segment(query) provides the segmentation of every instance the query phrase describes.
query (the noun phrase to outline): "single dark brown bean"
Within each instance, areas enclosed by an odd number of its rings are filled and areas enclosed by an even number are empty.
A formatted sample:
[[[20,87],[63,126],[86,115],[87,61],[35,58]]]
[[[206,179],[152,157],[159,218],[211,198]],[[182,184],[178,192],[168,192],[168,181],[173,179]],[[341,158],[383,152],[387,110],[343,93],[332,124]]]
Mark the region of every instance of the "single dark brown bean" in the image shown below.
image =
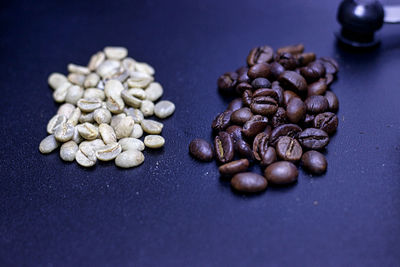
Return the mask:
[[[292,45],[279,48],[277,51],[278,54],[283,53],[287,53],[296,54],[303,53],[304,49],[304,45],[302,44],[295,44],[297,45]]]
[[[253,115],[253,114],[250,109],[251,108],[245,107],[242,108],[237,110],[233,112],[230,118],[231,122],[232,122],[237,125],[242,125],[248,121],[249,120],[250,120]]]
[[[271,125],[275,128],[281,125],[286,124],[288,120],[285,108],[279,107],[276,112],[271,119]]]
[[[231,110],[227,110],[216,116],[216,117],[212,123],[211,128],[216,132],[225,130],[229,125],[230,123],[230,119],[232,112]]]
[[[277,110],[278,109],[278,105],[277,101],[273,98],[268,96],[260,96],[258,97],[253,97],[252,102],[250,106],[252,112],[256,114],[260,114],[266,116],[274,114]],[[272,91],[272,92],[276,93],[273,91]]]
[[[339,66],[337,62],[333,59],[328,57],[323,57],[319,59],[319,60],[324,66],[326,70],[326,73],[331,74],[336,74],[339,70]]]
[[[237,173],[243,172],[247,170],[249,166],[249,162],[248,159],[241,159],[239,160],[233,161],[222,165],[219,167],[219,171],[222,176],[231,176]]]
[[[306,129],[300,133],[299,133],[297,138],[300,143],[303,147],[307,149],[318,150],[323,149],[329,142],[329,138],[328,134],[324,131],[320,129],[312,128],[308,128]]]
[[[277,99],[279,106],[282,106],[284,102],[284,91],[279,84],[279,82],[278,81],[274,81],[271,86],[271,89],[275,91],[277,95],[278,99]]]
[[[203,161],[211,161],[213,158],[213,150],[211,145],[206,141],[202,139],[196,138],[191,141],[189,145],[189,151],[192,156],[198,160]]]
[[[263,131],[266,127],[268,123],[268,119],[266,117],[259,115],[254,115],[250,120],[245,123],[243,127],[242,132],[245,136],[250,138],[255,136],[259,133]]]
[[[233,177],[231,181],[231,186],[236,190],[240,192],[249,193],[253,193],[260,192],[265,190],[267,186],[267,180],[262,176],[258,174],[249,172],[242,172],[244,173],[239,173],[233,176]]]
[[[278,79],[281,85],[286,89],[294,91],[303,91],[307,90],[307,83],[305,79],[299,74],[293,71],[285,71],[280,75],[279,79]]]
[[[268,139],[269,140],[271,136],[272,130],[272,129],[271,125],[267,125],[263,132],[267,135]]]
[[[250,160],[253,160],[254,158],[253,152],[249,144],[247,143],[242,139],[238,139],[235,144],[235,151],[242,157],[246,158]]]
[[[338,119],[336,115],[334,113],[330,112],[324,112],[326,113],[321,113],[316,116],[314,120],[314,128],[316,128],[320,129],[324,131],[329,135],[333,134],[337,129],[338,125]]]
[[[286,161],[280,161],[273,163],[266,168],[264,172],[264,176],[265,176],[268,182],[279,185],[283,185],[292,183],[297,181],[298,173],[298,171],[296,167],[293,163]]]
[[[324,173],[326,171],[327,167],[327,161],[324,155],[319,152],[314,150],[310,150],[303,154],[301,161],[303,168],[307,171],[313,174],[319,175]]]
[[[305,67],[301,68],[300,71],[301,75],[305,78],[308,83],[311,83],[316,81],[322,77],[325,76],[325,68],[321,62],[317,61],[313,62],[312,62]]]
[[[259,161],[263,160],[262,159],[262,156],[266,151],[268,148],[268,142],[269,140],[267,134],[264,132],[260,132],[262,133],[257,134],[253,142],[253,154],[255,159]]]
[[[294,162],[296,162],[301,159],[302,153],[303,153],[302,148],[300,144],[296,139],[286,136],[285,136],[281,138],[280,138],[276,145],[276,152],[279,157],[283,160]]]
[[[267,78],[270,72],[270,68],[269,64],[265,63],[258,63],[249,68],[249,70],[247,74],[251,79],[255,79],[260,77]]]
[[[250,90],[246,90],[245,92],[244,90],[242,97],[242,101],[245,106],[250,106],[250,105],[252,101],[252,91]]]
[[[226,163],[232,161],[232,160],[234,156],[234,148],[233,141],[231,137],[228,133],[224,132],[219,132],[219,134],[215,137],[214,144],[216,157],[218,161],[222,163]]]
[[[285,70],[285,69],[282,65],[277,62],[272,62],[270,65],[270,77],[271,75],[273,79],[278,79],[278,78]]]
[[[217,83],[217,84],[219,88],[222,93],[231,93],[236,85],[238,76],[237,73],[233,72],[227,72],[219,77]]]
[[[250,79],[247,73],[243,73],[239,75],[237,79],[238,83],[250,83],[251,80]]]
[[[279,101],[279,97],[277,92],[278,91],[273,89],[267,88],[262,88],[255,90],[252,95],[253,99],[254,98],[261,96],[267,96],[271,97],[277,101],[278,103]]]
[[[302,121],[304,119],[306,112],[306,106],[303,101],[299,98],[292,98],[289,102],[286,109],[286,114],[290,122],[294,123],[298,123]]]
[[[257,78],[252,81],[251,86],[254,88],[252,89],[266,88],[270,88],[271,86],[271,84],[269,80],[265,78]]]
[[[270,141],[270,143],[274,146],[275,146],[278,140],[283,136],[296,137],[298,133],[299,133],[303,130],[297,125],[295,124],[286,124],[279,126],[274,129],[271,134]]]
[[[316,114],[324,112],[328,110],[329,106],[329,104],[327,100],[324,96],[318,95],[311,95],[313,96],[309,96],[304,102],[307,108],[307,112],[310,113]]]
[[[271,61],[273,57],[274,52],[272,48],[269,46],[260,46],[262,47],[257,47],[252,49],[249,54],[247,58],[247,64],[250,66],[252,66],[259,63],[267,63]]]
[[[283,92],[284,100],[283,102],[286,107],[288,103],[289,103],[292,98],[300,98],[296,93],[290,90],[286,90]]]
[[[293,55],[289,53],[280,53],[282,54],[277,54],[275,60],[277,62],[287,70],[293,70],[296,68],[297,64],[297,62]]]
[[[322,78],[317,81],[313,83],[308,85],[308,96],[315,95],[323,95],[326,91],[328,87],[326,83],[326,79],[324,78]]]
[[[315,115],[311,114],[306,114],[305,118],[302,125],[303,125],[305,129],[306,128],[314,127],[314,121]]]
[[[271,146],[269,146],[265,152],[266,153],[262,154],[262,159],[260,163],[263,167],[267,166],[271,164],[277,160],[277,156],[275,148]]]
[[[328,102],[329,110],[332,112],[337,112],[337,111],[339,107],[339,102],[337,96],[331,91],[327,91],[324,95]]]
[[[326,82],[328,86],[334,81],[335,77],[333,74],[329,74],[329,73],[325,75],[326,81]]]
[[[239,95],[243,94],[244,91],[248,90],[252,90],[253,88],[249,83],[245,82],[243,82],[239,83],[236,87],[236,91]]]
[[[316,57],[315,53],[301,53],[303,54],[299,54],[295,55],[295,59],[297,60],[297,65],[300,66],[304,66],[312,62],[316,59]]]
[[[242,128],[240,126],[234,125],[230,125],[226,130],[227,133],[231,135],[232,138],[234,143],[235,143],[239,140],[243,139],[242,134]]]
[[[229,105],[227,109],[233,111],[235,111],[243,107],[243,103],[241,98],[237,98],[233,100],[232,100]]]

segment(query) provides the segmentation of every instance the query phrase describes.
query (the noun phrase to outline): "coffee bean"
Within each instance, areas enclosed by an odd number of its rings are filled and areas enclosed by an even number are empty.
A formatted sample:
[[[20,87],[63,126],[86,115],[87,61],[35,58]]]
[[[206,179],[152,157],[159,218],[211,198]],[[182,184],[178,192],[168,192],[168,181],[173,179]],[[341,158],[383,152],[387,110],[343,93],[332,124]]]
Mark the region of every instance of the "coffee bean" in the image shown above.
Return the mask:
[[[269,64],[265,63],[258,63],[249,68],[249,70],[247,74],[251,79],[255,79],[260,77],[267,78],[270,72],[270,68]]]
[[[288,53],[295,54],[303,53],[304,49],[304,45],[302,44],[298,44],[296,45],[292,45],[279,48],[277,51],[278,54],[284,53]]]
[[[274,129],[271,134],[270,141],[270,142],[274,147],[278,141],[282,136],[286,136],[293,137],[298,136],[296,135],[302,131],[302,130],[298,125],[294,124],[286,124],[279,126]]]
[[[157,82],[151,82],[145,90],[146,98],[148,100],[153,101],[153,102],[158,100],[163,94],[163,87]]]
[[[245,66],[243,66],[239,68],[236,70],[236,72],[238,75],[239,76],[240,76],[246,73],[247,74],[249,68]]]
[[[319,129],[313,128],[308,128],[306,129],[300,133],[299,133],[297,138],[302,146],[307,149],[311,149],[318,150],[323,149],[329,142],[329,138],[328,134],[324,131]]]
[[[250,138],[255,136],[259,133],[264,130],[268,123],[268,119],[267,118],[260,115],[254,115],[250,120],[245,123],[243,127],[242,132],[245,136]]]
[[[339,102],[337,97],[334,92],[328,91],[325,94],[325,98],[326,98],[328,102],[329,110],[332,112],[337,112],[337,111],[339,107]]]
[[[315,115],[311,114],[306,114],[305,119],[304,118],[303,124],[304,128],[307,128],[314,127],[314,121]]]
[[[301,68],[300,70],[300,74],[305,78],[308,83],[311,83],[316,81],[325,75],[325,68],[321,62],[315,61],[316,62],[312,62],[305,67]]]
[[[96,150],[95,154],[97,158],[98,159],[102,161],[109,161],[115,159],[122,151],[121,145],[117,143],[112,143],[114,144],[109,144],[104,146],[99,149]]]
[[[283,93],[284,101],[283,101],[285,106],[287,106],[291,99],[294,98],[300,98],[296,93],[290,90],[285,90]]]
[[[232,160],[234,156],[234,148],[233,141],[231,137],[228,133],[224,132],[219,132],[219,134],[215,137],[214,144],[216,155],[217,160],[222,163],[226,163],[232,161]]]
[[[279,185],[283,185],[292,183],[297,181],[298,173],[298,171],[296,167],[293,163],[286,161],[280,161],[273,163],[266,168],[264,172],[264,176],[265,176],[268,182]]]
[[[279,101],[279,97],[278,96],[277,91],[269,88],[261,88],[254,91],[252,97],[255,98],[261,96],[268,96],[273,98],[274,99],[278,102]]]
[[[251,86],[254,88],[252,89],[266,88],[270,88],[271,84],[269,80],[265,78],[257,78],[252,81]]]
[[[265,152],[265,153],[262,154],[261,166],[267,166],[271,164],[277,160],[277,158],[276,149],[274,147],[270,146],[269,146]]]
[[[300,66],[304,66],[314,61],[316,57],[315,53],[303,53],[301,54],[297,54],[296,53],[295,58],[297,61],[297,65]]]
[[[276,55],[275,61],[277,62],[287,70],[293,70],[296,68],[297,64],[297,62],[293,55],[289,53],[281,53]]]
[[[315,114],[321,113],[327,111],[329,107],[329,104],[327,100],[324,96],[318,95],[311,95],[313,96],[309,96],[304,102],[307,108],[307,112]]]
[[[339,65],[338,64],[334,59],[327,57],[323,57],[318,60],[324,65],[324,66],[326,70],[326,73],[331,74],[335,74],[337,73],[339,69]]]
[[[247,90],[251,90],[253,89],[251,85],[250,84],[246,82],[241,82],[243,83],[239,83],[236,87],[236,92],[240,95]]]
[[[211,161],[213,158],[213,150],[210,144],[206,141],[202,139],[196,138],[191,141],[189,145],[189,151],[192,156],[196,159],[202,161]]]
[[[335,77],[333,74],[328,73],[325,75],[326,81],[326,82],[328,86],[334,81]]]
[[[338,120],[337,116],[333,113],[329,112],[324,112],[326,113],[321,113],[316,116],[314,120],[314,128],[316,128],[320,129],[324,131],[330,135],[334,133],[336,130],[338,126]]]
[[[170,116],[174,113],[175,109],[175,104],[170,101],[166,100],[162,100],[157,103],[154,108],[154,112],[157,117],[161,119],[164,119]]]
[[[115,158],[115,162],[116,166],[123,168],[130,168],[138,166],[144,162],[144,156],[142,152],[137,150],[128,150],[121,153]]]
[[[233,111],[228,110],[223,112],[218,115],[217,116],[212,123],[211,127],[216,132],[225,130],[229,125],[230,123],[230,119],[232,112]]]
[[[252,112],[256,114],[260,114],[265,116],[274,114],[277,110],[278,109],[278,105],[277,101],[273,98],[268,96],[261,96],[257,97],[253,97],[250,107]]]
[[[163,147],[165,143],[165,139],[162,136],[158,135],[147,135],[144,139],[144,143],[146,147],[154,149],[157,149]]]
[[[285,137],[280,138],[276,145],[276,150],[277,154],[282,160],[294,162],[299,161],[302,155],[302,150],[301,146],[297,140],[293,138],[287,136],[283,136]]]
[[[251,105],[252,99],[252,92],[251,90],[247,90],[243,92],[242,99],[244,105],[249,107]]]
[[[317,151],[311,150],[303,154],[301,161],[303,168],[307,171],[313,174],[319,175],[325,172],[327,168],[327,161],[324,155]]]
[[[282,106],[284,102],[284,91],[280,86],[278,81],[274,81],[271,86],[271,89],[275,91],[277,95],[277,99],[279,106]]]
[[[270,74],[274,79],[278,79],[278,78],[285,70],[285,69],[282,65],[277,62],[272,62],[270,65]]]
[[[306,106],[303,101],[299,98],[295,98],[297,97],[293,98],[292,98],[289,102],[286,109],[286,114],[290,122],[294,123],[298,123],[302,121],[304,119],[306,112]]]
[[[238,139],[235,144],[234,147],[235,147],[235,151],[242,157],[246,158],[250,160],[253,160],[254,158],[253,152],[249,144],[247,143],[242,139]]]
[[[227,163],[224,164],[219,167],[219,171],[222,176],[231,176],[237,173],[243,172],[247,170],[249,166],[249,161],[246,159],[242,159],[238,160]]]
[[[229,105],[227,109],[228,110],[235,111],[243,107],[242,99],[241,98],[237,98],[233,100],[232,100]]]
[[[276,112],[271,119],[271,125],[275,128],[281,125],[286,124],[288,119],[287,114],[287,113],[284,108],[280,107],[279,107]]]
[[[39,147],[39,151],[44,154],[46,154],[50,153],[56,149],[61,144],[55,139],[54,135],[49,135],[41,141]]]
[[[280,84],[286,89],[296,91],[303,91],[307,90],[307,83],[305,79],[299,74],[293,71],[285,71],[280,75],[279,80]]]
[[[253,142],[253,154],[255,159],[259,161],[263,160],[262,159],[262,156],[266,151],[268,148],[268,144],[269,138],[266,133],[262,132],[258,134],[257,134]]]
[[[234,125],[230,125],[226,130],[227,133],[231,135],[232,138],[234,143],[236,143],[237,139],[238,140],[244,139],[242,137],[242,128],[240,126]]]
[[[252,49],[249,54],[247,58],[247,64],[250,66],[252,66],[259,63],[267,63],[271,61],[273,57],[273,49],[269,46],[260,46],[262,47],[257,47]]]
[[[129,137],[127,138],[123,138],[118,141],[119,144],[121,145],[122,151],[133,150],[142,151],[146,148],[145,147],[144,143],[140,140],[135,138]]]
[[[326,79],[324,78],[322,78],[317,81],[313,83],[308,85],[308,96],[315,95],[323,95],[326,91],[328,87],[327,88]]]
[[[217,83],[218,87],[222,93],[231,93],[233,89],[237,83],[237,79],[238,77],[237,73],[233,72],[227,72],[219,77]]]
[[[258,174],[249,172],[242,172],[244,173],[239,173],[233,176],[233,177],[231,181],[231,186],[236,190],[240,192],[249,193],[253,193],[260,192],[265,190],[267,186],[267,180],[262,176]]]
[[[246,74],[246,72],[242,72],[244,73],[239,74],[237,80],[238,83],[250,83],[251,81],[250,77],[248,75],[248,71]]]
[[[233,123],[238,125],[242,125],[249,120],[250,120],[253,115],[253,114],[250,109],[251,108],[245,107],[244,107],[233,112],[230,118],[230,119]]]

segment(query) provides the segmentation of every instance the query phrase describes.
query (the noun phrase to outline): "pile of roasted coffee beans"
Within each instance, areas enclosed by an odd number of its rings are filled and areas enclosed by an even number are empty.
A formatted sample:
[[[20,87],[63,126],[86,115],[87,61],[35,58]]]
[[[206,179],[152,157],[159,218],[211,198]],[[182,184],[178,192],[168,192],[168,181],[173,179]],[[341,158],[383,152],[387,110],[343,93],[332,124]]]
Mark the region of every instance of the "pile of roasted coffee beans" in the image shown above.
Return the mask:
[[[190,155],[201,161],[210,161],[215,157],[220,164],[219,171],[222,177],[231,177],[231,185],[236,191],[251,193],[265,190],[268,183],[278,185],[285,185],[297,182],[298,172],[296,165],[300,163],[303,168],[312,174],[318,175],[324,173],[327,168],[327,162],[325,157],[322,153],[329,142],[329,136],[335,133],[338,126],[338,118],[335,113],[338,109],[338,100],[335,94],[328,89],[338,71],[338,63],[333,59],[325,57],[319,58],[312,52],[305,52],[302,44],[279,48],[276,52],[270,46],[263,46],[252,49],[247,58],[247,66],[240,68],[234,72],[227,72],[218,78],[218,86],[221,93],[228,95],[239,95],[229,105],[227,109],[216,117],[211,126],[215,135],[214,148],[206,141],[202,139],[193,139],[189,146]],[[263,175],[247,171],[252,163],[258,163],[264,170]]]

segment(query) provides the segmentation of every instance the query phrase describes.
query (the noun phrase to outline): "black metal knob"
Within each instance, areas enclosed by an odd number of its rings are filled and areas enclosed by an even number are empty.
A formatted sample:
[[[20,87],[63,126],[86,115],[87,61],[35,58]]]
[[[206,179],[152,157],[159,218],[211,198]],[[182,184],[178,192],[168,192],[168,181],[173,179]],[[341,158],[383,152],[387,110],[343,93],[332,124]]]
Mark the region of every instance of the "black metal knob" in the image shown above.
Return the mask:
[[[339,7],[337,15],[337,19],[342,27],[341,32],[336,34],[339,40],[344,43],[356,47],[370,47],[379,43],[379,40],[375,39],[375,32],[381,28],[384,22],[384,9],[380,2],[375,0],[344,0]]]

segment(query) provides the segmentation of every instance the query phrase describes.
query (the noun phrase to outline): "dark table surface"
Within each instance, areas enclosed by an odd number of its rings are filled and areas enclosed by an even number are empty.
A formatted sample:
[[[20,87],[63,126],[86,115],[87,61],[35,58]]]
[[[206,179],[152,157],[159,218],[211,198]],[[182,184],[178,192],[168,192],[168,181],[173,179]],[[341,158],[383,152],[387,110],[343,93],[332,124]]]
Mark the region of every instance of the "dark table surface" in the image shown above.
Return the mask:
[[[155,266],[400,266],[400,26],[388,25],[380,32],[383,42],[377,50],[366,53],[346,51],[336,45],[333,32],[339,28],[334,17],[339,1],[85,1],[6,1],[0,3],[0,135],[1,139],[0,162],[1,180],[0,193],[0,266],[78,266]],[[340,125],[327,150],[328,172],[319,178],[312,177],[301,171],[297,185],[286,188],[269,188],[265,193],[255,196],[244,196],[233,193],[228,183],[219,179],[216,163],[201,164],[195,161],[188,155],[188,144],[193,137],[211,138],[210,124],[215,115],[226,107],[227,101],[216,92],[216,79],[220,74],[243,65],[247,53],[254,46],[266,44],[276,47],[302,42],[309,51],[336,58],[341,67],[338,79],[331,87],[340,99]],[[139,168],[124,170],[116,168],[113,163],[99,164],[94,169],[84,169],[73,163],[62,162],[57,153],[42,156],[38,150],[39,143],[46,135],[46,124],[57,109],[46,79],[51,72],[66,72],[67,63],[86,64],[90,55],[108,45],[125,45],[133,58],[150,63],[156,68],[156,78],[165,88],[164,98],[176,103],[176,114],[164,122],[165,148],[158,152],[145,152],[146,161]]]

